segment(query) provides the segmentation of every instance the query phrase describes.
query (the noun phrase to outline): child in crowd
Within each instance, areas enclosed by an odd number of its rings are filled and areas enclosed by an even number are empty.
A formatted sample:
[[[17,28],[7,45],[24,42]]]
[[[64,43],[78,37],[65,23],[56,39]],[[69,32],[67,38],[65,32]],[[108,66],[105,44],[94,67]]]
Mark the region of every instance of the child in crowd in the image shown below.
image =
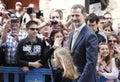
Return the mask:
[[[57,48],[54,52],[54,58],[55,66],[59,67],[63,72],[62,73],[61,77],[59,77],[61,81],[59,82],[71,82],[68,80],[65,81],[64,78],[66,78],[72,80],[77,79],[79,75],[78,74],[77,69],[73,62],[73,60],[69,51],[69,49],[62,47],[61,48]]]

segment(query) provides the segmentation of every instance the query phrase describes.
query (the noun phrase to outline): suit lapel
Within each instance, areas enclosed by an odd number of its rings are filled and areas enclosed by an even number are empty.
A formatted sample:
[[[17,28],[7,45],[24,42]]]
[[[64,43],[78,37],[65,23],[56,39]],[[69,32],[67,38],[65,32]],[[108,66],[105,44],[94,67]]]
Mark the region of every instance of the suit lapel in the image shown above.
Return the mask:
[[[80,45],[80,42],[84,37],[86,30],[85,31],[86,27],[85,25],[79,34],[77,38],[73,47],[74,50],[76,48],[79,43]]]

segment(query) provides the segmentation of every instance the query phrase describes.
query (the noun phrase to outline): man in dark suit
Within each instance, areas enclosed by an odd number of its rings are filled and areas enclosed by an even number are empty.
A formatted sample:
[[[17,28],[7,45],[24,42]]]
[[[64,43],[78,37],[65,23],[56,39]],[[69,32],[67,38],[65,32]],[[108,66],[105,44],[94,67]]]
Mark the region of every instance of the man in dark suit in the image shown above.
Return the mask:
[[[75,81],[73,82],[97,82],[97,80],[96,65],[98,54],[98,40],[96,35],[85,23],[86,13],[85,9],[82,5],[78,4],[76,4],[72,6],[71,11],[71,17],[72,23],[74,27],[73,31],[71,31],[69,39],[69,47],[72,53],[72,55],[74,62],[77,67],[78,71],[80,75],[80,77]],[[79,34],[78,32],[76,40],[74,44],[71,42],[73,42],[74,31],[77,30],[78,30]],[[71,45],[73,44],[73,46]]]

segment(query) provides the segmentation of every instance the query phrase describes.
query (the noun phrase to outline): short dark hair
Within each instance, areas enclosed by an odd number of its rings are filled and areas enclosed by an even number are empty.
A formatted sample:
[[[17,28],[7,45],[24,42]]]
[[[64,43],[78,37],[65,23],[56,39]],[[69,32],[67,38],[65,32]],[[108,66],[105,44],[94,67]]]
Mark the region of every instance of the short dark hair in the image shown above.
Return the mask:
[[[84,14],[86,13],[86,11],[85,7],[80,4],[76,4],[72,6],[71,11],[72,9],[76,9],[80,8],[81,9],[81,13]]]
[[[86,23],[88,21],[92,23],[95,22],[96,22],[97,25],[99,20],[99,19],[97,15],[95,13],[91,13],[86,19]]]
[[[34,24],[38,25],[38,22],[32,20],[30,21],[26,24],[26,28],[28,28],[32,25]]]
[[[106,18],[103,16],[98,16],[99,20],[104,19]]]

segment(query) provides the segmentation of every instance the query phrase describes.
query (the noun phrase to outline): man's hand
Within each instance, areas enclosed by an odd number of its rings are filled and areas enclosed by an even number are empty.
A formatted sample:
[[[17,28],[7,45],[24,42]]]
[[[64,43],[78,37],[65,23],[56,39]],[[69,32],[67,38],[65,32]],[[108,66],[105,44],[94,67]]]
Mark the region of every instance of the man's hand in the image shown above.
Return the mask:
[[[21,69],[25,72],[29,71],[29,68],[26,66],[22,67]]]
[[[37,68],[42,67],[42,64],[39,63],[40,60],[34,62],[34,67]]]
[[[35,68],[43,67],[41,66],[43,65],[38,62],[41,60],[38,60],[34,62],[29,62],[29,66],[31,66]]]

